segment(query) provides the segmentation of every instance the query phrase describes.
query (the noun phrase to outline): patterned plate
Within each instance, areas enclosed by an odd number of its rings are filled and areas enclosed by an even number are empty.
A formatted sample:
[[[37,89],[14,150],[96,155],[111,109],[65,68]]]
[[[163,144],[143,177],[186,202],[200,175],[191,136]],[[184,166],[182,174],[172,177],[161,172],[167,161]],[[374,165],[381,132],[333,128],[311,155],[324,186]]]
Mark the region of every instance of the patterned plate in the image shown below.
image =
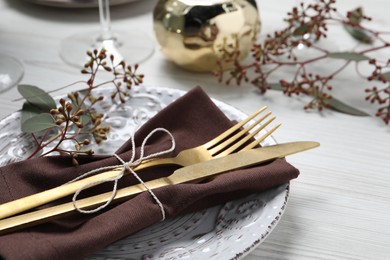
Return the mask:
[[[262,242],[277,224],[286,206],[289,190],[289,183],[261,193],[253,194],[245,198],[229,202],[225,204],[158,223],[135,234],[113,244],[101,251],[94,254],[89,259],[178,259],[186,258],[197,259],[241,259]],[[112,127],[108,137],[110,141],[99,147],[94,147],[95,152],[99,154],[111,154],[132,135],[132,131],[145,122],[166,106],[184,94],[185,92],[173,89],[148,87],[136,87],[131,92],[131,98],[124,104],[111,105],[108,89],[99,89],[101,95],[109,96],[101,105],[108,116],[106,120]],[[20,129],[20,113],[16,112],[0,121],[0,166],[23,159],[34,149],[34,144],[29,136],[14,129]],[[213,100],[220,109],[232,120],[241,120],[247,116],[235,108],[219,101]],[[275,144],[274,138],[269,137],[261,145]]]

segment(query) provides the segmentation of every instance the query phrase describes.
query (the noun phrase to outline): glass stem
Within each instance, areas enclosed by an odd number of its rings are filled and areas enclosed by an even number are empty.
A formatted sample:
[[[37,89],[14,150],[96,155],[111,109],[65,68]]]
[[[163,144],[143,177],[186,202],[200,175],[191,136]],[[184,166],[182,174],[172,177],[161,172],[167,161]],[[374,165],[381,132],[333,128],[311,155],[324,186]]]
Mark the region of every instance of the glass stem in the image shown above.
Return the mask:
[[[114,38],[112,37],[111,28],[109,0],[100,0],[98,1],[99,5],[99,15],[100,19],[101,35],[100,34],[101,40],[108,40]]]

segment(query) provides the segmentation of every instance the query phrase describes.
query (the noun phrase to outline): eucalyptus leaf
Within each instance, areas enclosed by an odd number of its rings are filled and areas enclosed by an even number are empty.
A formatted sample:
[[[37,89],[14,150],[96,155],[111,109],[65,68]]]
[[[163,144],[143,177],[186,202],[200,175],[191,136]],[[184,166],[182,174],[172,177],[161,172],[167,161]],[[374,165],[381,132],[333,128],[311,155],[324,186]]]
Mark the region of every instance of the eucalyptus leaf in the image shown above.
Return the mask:
[[[348,105],[333,97],[331,97],[328,101],[329,106],[330,104],[330,108],[336,111],[356,116],[368,116],[370,115],[363,111],[362,111]]]
[[[389,72],[383,73],[382,72],[382,76],[388,81],[386,82],[390,82],[390,70]]]
[[[345,28],[345,30],[355,39],[360,42],[368,44],[372,44],[373,43],[373,39],[369,34],[368,32],[362,29],[356,28],[352,26],[347,25],[343,27]]]
[[[43,90],[35,86],[31,85],[18,85],[18,90],[23,97],[27,100],[27,102],[35,106],[45,112],[49,112],[52,109],[56,108],[56,103],[52,97],[47,93]]]
[[[33,105],[27,102],[26,101],[23,105],[21,112],[21,122],[22,124],[27,120],[36,116],[42,113],[43,111],[40,110],[40,109]]]
[[[307,33],[309,33],[309,29],[307,25],[305,24],[302,25],[298,27],[293,31],[293,35],[296,36],[302,36],[306,34]]]
[[[55,122],[51,114],[47,113],[42,113],[38,115],[30,118],[23,122],[21,127],[23,132],[28,133],[34,133],[51,128],[56,126]]]
[[[80,121],[83,125],[87,125],[91,120],[91,117],[86,115],[84,115],[80,117]]]
[[[334,52],[332,53],[328,53],[328,57],[331,58],[338,59],[342,59],[352,61],[360,61],[367,60],[371,59],[369,57],[359,53],[351,52]]]
[[[350,16],[349,18],[352,23],[359,24],[362,22],[364,16],[363,11],[364,10],[360,7],[359,7],[351,11],[350,12]]]
[[[270,89],[275,90],[282,91],[284,90],[283,86],[279,83],[271,83],[269,84],[270,88]]]
[[[362,111],[348,105],[333,97],[331,97],[328,101],[329,106],[330,104],[330,109],[343,113],[358,116],[368,116],[370,115],[363,111]],[[269,84],[271,89],[276,90],[282,91],[283,89],[283,87],[278,83],[271,83]]]

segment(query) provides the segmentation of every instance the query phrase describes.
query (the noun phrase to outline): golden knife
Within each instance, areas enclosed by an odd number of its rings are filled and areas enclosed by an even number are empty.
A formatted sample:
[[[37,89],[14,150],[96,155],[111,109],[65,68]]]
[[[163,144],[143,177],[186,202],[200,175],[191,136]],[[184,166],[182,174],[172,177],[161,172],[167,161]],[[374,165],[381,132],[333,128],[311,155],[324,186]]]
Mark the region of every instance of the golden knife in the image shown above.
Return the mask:
[[[279,144],[250,150],[203,162],[177,169],[174,173],[167,177],[160,178],[146,182],[147,187],[151,189],[155,189],[160,187],[199,180],[211,177],[229,171],[251,166],[278,158],[282,158],[289,155],[314,148],[319,146],[318,142],[303,141],[299,142],[295,142]],[[15,216],[0,220],[0,235],[25,227],[31,226],[46,222],[72,212],[76,211],[72,202],[67,203]],[[85,209],[96,207],[105,203],[111,196],[112,192],[107,192],[98,195],[78,200],[77,203],[78,208]],[[118,190],[113,201],[116,202],[125,200],[146,190],[145,186],[141,184],[126,187]]]

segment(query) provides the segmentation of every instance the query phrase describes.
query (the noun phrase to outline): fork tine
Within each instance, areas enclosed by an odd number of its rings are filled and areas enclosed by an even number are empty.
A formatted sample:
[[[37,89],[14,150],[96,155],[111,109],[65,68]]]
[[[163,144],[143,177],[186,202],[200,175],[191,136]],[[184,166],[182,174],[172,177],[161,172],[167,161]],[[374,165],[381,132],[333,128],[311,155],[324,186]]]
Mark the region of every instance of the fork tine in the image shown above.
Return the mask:
[[[275,130],[281,126],[281,123],[279,123],[279,124],[270,129],[269,131],[259,138],[258,138],[253,141],[248,145],[241,149],[240,151],[243,151],[248,150],[253,148],[274,132]]]
[[[211,149],[209,149],[209,153],[213,156],[225,150],[230,146],[238,141],[245,139],[243,140],[245,140],[242,144],[246,141],[252,137],[242,137],[245,135],[252,129],[266,119],[272,112],[270,110],[269,112],[260,118],[258,119],[252,124],[248,126],[241,130],[233,136],[225,140],[224,142],[220,143],[216,146]],[[267,126],[273,119],[274,121],[275,117],[272,117],[266,124]],[[237,149],[238,147],[234,148]]]
[[[244,150],[248,150],[255,147],[257,145],[267,137],[273,133],[281,124],[279,124],[271,129],[272,130],[268,131],[264,134],[247,145],[243,148],[239,149],[241,147],[252,138],[271,123],[276,117],[275,116],[271,118],[268,121],[261,125],[252,132],[251,132],[243,138],[239,139],[238,142],[234,143],[234,144],[215,156],[216,157],[220,157],[228,155],[234,152],[242,151]],[[250,130],[245,129],[241,130],[245,133]],[[252,125],[258,125],[257,121]]]
[[[244,125],[262,112],[268,107],[266,106],[264,106],[242,121],[236,124],[221,134],[216,137],[205,144],[202,146],[205,147],[207,149],[211,148],[219,143],[229,136]]]

